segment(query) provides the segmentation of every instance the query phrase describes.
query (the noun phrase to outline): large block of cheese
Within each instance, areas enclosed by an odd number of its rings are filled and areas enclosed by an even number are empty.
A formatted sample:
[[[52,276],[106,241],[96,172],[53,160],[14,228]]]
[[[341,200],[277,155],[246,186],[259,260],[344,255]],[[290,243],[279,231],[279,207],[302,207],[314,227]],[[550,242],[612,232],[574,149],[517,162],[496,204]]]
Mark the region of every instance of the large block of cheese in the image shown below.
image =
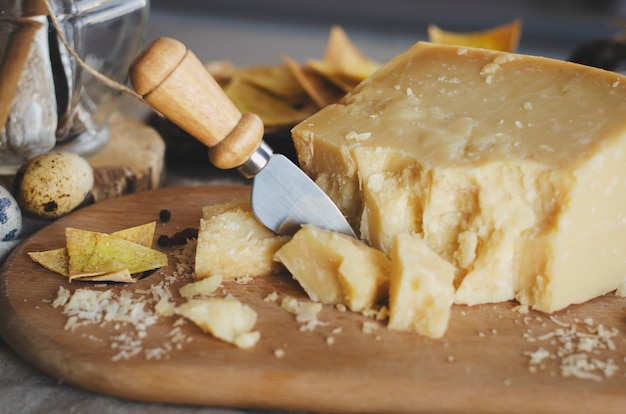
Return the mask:
[[[626,263],[626,77],[615,73],[550,59],[420,42],[382,67],[337,104],[326,107],[298,125],[291,131],[301,166],[332,197],[367,242],[388,252],[396,234],[409,231],[421,235],[429,247],[458,268],[455,297],[456,303],[473,304],[515,299],[536,309],[550,312],[613,290],[624,282]]]

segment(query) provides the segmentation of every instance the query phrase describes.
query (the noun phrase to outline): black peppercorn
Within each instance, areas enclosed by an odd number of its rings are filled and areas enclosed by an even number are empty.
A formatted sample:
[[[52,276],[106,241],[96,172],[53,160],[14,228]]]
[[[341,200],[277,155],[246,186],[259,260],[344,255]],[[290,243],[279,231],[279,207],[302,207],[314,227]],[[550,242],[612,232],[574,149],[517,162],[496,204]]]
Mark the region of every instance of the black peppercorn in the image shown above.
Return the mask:
[[[170,240],[169,236],[165,235],[160,235],[157,241],[158,245],[162,247],[166,247],[170,244]]]
[[[171,218],[171,213],[169,210],[165,209],[164,209],[159,212],[159,217],[162,222],[168,222]]]

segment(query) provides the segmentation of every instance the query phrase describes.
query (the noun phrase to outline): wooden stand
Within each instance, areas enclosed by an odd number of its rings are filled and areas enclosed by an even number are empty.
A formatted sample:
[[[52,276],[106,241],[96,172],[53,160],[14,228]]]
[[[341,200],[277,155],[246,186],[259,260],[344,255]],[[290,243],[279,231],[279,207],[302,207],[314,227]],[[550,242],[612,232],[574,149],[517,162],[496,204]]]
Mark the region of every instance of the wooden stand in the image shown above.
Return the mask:
[[[164,167],[165,145],[160,135],[152,128],[135,119],[117,112],[110,118],[111,139],[109,145],[99,154],[89,160],[94,169],[94,184],[91,194],[94,202],[127,194],[159,188],[164,180]]]
[[[160,188],[164,179],[164,173],[165,143],[157,131],[134,118],[124,115],[120,112],[115,112],[109,120],[110,132],[110,142],[104,150],[88,160],[94,169],[94,185],[88,197],[87,203],[93,203],[127,194]],[[13,186],[13,176],[0,176],[0,185],[11,190]]]

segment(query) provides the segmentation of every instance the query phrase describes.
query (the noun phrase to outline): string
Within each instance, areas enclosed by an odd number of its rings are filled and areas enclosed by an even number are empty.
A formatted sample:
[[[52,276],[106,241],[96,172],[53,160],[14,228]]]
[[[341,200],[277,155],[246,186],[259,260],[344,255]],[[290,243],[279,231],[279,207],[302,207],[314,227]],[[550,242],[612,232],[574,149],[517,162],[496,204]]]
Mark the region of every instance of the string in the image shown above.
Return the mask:
[[[81,67],[103,83],[111,88],[120,92],[125,93],[142,101],[142,96],[131,89],[109,78],[86,64],[82,59],[74,50],[67,40],[54,12],[51,7],[49,0],[43,0],[44,7],[45,7],[59,38],[71,56],[75,58],[77,62]]]

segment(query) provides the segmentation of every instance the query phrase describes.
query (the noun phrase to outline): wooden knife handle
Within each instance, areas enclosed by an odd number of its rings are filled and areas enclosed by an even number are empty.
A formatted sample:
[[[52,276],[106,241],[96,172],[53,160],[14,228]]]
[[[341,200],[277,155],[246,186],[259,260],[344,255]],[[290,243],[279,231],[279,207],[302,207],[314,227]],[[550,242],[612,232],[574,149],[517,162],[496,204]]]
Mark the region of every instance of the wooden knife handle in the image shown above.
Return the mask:
[[[237,167],[246,162],[259,146],[263,137],[263,123],[256,114],[241,114],[198,58],[179,41],[168,38],[158,38],[141,53],[132,64],[129,71],[129,79],[136,92],[141,95],[147,104],[184,130],[209,147],[209,158],[216,167],[225,169]]]

